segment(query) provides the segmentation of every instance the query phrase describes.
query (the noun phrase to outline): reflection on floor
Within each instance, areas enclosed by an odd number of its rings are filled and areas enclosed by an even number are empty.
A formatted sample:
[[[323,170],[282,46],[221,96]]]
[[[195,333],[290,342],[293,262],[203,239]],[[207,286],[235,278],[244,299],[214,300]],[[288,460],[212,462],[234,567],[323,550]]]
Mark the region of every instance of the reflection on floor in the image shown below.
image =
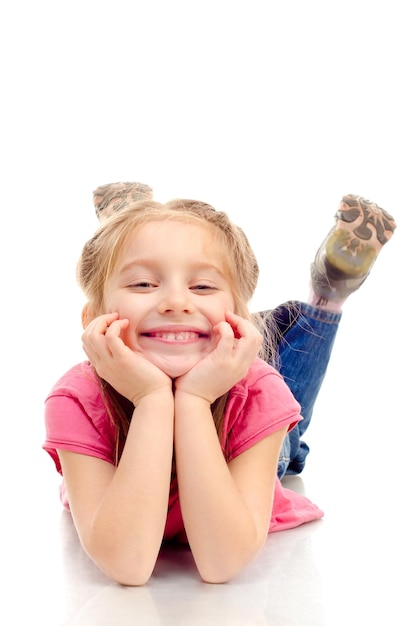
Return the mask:
[[[357,475],[353,485],[333,476],[333,494],[327,477],[322,478],[323,492],[329,489],[325,519],[291,530],[270,535],[262,552],[239,577],[226,585],[207,585],[199,580],[190,552],[185,548],[166,547],[162,551],[154,575],[147,586],[140,588],[126,588],[110,582],[86,556],[80,545],[69,513],[62,511],[56,501],[51,502],[51,492],[38,498],[33,490],[30,496],[33,506],[19,511],[19,516],[10,521],[12,529],[4,534],[8,584],[3,610],[8,626],[40,622],[44,626],[193,626],[218,624],[222,626],[265,626],[282,624],[286,626],[336,626],[387,623],[415,624],[411,608],[415,584],[416,546],[410,519],[402,519],[400,526],[392,497],[380,499],[382,475],[379,471],[366,479]],[[286,481],[287,487],[303,491],[309,481],[296,477]]]

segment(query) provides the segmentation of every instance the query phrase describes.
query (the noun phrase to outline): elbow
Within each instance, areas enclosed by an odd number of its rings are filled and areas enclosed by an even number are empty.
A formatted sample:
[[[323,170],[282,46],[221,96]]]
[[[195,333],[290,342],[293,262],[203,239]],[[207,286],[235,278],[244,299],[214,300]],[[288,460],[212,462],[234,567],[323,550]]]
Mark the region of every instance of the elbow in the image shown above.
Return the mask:
[[[220,584],[225,584],[231,581],[234,577],[224,577],[208,576],[204,576],[204,575],[200,573],[201,578],[204,583],[213,585],[215,584],[219,585]]]
[[[224,584],[229,582],[235,578],[244,568],[244,566],[235,569],[233,568],[224,568],[223,570],[217,569],[210,570],[209,568],[206,570],[199,567],[199,573],[201,578],[204,583],[211,584]]]
[[[125,563],[120,565],[114,564],[105,564],[95,561],[98,566],[105,574],[109,578],[119,585],[133,587],[138,587],[146,585],[151,577],[153,572],[154,566],[146,566],[138,564],[135,566],[129,565]]]
[[[89,550],[85,549],[86,553],[104,574],[110,579],[118,584],[125,586],[137,587],[146,585],[153,573],[156,561],[156,556],[152,555],[138,555],[122,553],[115,553],[113,550],[109,553],[105,553],[101,550]]]
[[[230,553],[227,557],[224,552],[213,557],[213,553],[206,559],[201,558],[196,562],[200,577],[205,583],[214,584],[221,584],[228,583],[241,573],[254,559],[263,547],[265,542],[265,537],[260,536],[257,541],[246,550],[240,549]]]
[[[224,584],[229,582],[241,573],[252,559],[234,562],[212,563],[204,565],[200,564],[198,566],[199,575],[204,582],[210,584]]]
[[[146,573],[140,572],[130,572],[108,571],[105,572],[108,577],[116,583],[122,586],[134,587],[138,587],[146,585],[151,577],[151,573],[147,575]]]

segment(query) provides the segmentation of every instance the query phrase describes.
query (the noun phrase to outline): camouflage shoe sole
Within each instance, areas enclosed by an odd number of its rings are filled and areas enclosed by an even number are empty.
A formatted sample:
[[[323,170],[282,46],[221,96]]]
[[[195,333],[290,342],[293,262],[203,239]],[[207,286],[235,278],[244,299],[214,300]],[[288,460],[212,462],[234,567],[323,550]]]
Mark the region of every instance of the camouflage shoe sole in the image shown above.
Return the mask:
[[[380,251],[387,241],[391,238],[396,227],[396,223],[390,214],[376,204],[356,195],[350,194],[343,197],[336,215],[336,223],[320,247],[311,266],[312,288],[322,303],[328,301],[335,302],[343,300],[358,289],[367,277]]]

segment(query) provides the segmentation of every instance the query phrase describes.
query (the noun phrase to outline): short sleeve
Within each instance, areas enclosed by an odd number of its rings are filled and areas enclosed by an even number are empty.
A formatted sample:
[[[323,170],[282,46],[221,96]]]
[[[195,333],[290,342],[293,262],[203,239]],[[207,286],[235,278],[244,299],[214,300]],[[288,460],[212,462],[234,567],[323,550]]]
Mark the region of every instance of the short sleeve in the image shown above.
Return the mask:
[[[46,435],[43,447],[50,455],[54,461],[58,472],[62,472],[57,449],[62,449],[99,458],[114,464],[115,436],[115,429],[106,409],[97,380],[87,368],[75,367],[60,380],[48,396],[45,403],[45,423]]]
[[[228,462],[267,436],[285,427],[291,430],[302,418],[300,414],[300,406],[280,374],[273,368],[258,358],[249,371],[247,376],[230,391],[224,420],[222,444]]]

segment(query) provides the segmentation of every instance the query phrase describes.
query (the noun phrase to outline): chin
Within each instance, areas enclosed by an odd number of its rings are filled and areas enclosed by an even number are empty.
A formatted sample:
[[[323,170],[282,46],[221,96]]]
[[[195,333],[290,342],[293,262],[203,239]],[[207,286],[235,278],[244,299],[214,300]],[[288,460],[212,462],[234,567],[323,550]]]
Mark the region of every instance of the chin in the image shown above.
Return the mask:
[[[174,380],[175,379],[186,374],[191,368],[186,369],[180,368],[175,369],[171,368],[172,369],[167,369],[165,372],[170,378]]]
[[[202,356],[200,355],[194,358],[170,357],[165,357],[152,355],[152,357],[148,357],[151,362],[172,379],[177,378],[185,374],[197,364],[201,360]]]

